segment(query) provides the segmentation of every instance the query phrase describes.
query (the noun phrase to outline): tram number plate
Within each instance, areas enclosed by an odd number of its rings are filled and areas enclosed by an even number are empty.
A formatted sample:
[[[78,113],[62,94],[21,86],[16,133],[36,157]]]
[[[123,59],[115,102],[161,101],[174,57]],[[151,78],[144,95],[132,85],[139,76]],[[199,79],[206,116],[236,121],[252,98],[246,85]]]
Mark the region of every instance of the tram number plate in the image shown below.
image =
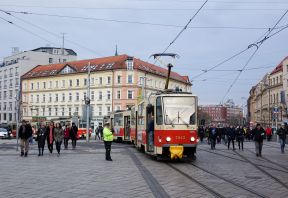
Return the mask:
[[[176,140],[185,140],[187,138],[184,136],[176,136]]]

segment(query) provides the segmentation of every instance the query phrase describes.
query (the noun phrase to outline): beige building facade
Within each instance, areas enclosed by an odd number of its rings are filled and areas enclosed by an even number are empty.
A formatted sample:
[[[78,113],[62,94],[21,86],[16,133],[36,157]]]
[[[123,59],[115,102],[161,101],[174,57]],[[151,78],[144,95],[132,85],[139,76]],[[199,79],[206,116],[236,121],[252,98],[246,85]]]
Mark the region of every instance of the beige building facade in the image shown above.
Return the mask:
[[[86,120],[86,113],[85,98],[87,97],[88,75],[88,66],[90,63],[90,103],[92,122],[96,125],[103,122],[103,118],[111,112],[117,110],[124,110],[133,106],[145,95],[146,99],[152,91],[153,92],[164,89],[166,80],[167,70],[162,68],[126,55],[116,56],[71,62],[66,64],[56,64],[39,66],[31,70],[22,76],[22,101],[23,118],[29,120],[33,120],[33,118],[41,117],[46,120],[69,119],[74,115],[78,116],[80,120]],[[169,88],[173,89],[177,87],[183,91],[187,92],[191,92],[191,84],[187,76],[182,76],[172,71]]]

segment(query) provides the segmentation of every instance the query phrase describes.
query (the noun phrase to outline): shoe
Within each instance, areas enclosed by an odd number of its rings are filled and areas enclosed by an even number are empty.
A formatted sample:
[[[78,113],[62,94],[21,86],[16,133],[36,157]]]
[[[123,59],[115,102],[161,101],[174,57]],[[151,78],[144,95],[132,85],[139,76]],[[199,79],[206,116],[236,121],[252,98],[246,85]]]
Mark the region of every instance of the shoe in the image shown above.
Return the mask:
[[[41,156],[40,152],[38,155],[39,156]]]
[[[28,155],[27,151],[24,155],[24,157],[27,157]]]
[[[256,154],[257,157],[259,157],[259,154]]]
[[[108,161],[113,161],[111,158],[109,159],[105,159]]]
[[[23,153],[22,151],[20,156],[23,157],[24,155],[24,151]]]

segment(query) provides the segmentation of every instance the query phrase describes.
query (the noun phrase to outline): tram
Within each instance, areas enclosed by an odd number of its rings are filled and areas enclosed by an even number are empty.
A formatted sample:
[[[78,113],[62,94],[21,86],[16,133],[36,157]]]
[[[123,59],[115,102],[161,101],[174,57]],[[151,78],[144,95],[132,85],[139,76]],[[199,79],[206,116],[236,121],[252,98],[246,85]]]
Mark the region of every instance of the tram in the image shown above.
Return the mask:
[[[197,145],[199,141],[197,133],[197,96],[193,95],[190,93],[184,93],[179,91],[165,90],[165,91],[154,94],[147,100],[140,103],[137,108],[138,113],[137,120],[137,136],[136,147],[148,154],[159,158],[182,159],[194,159],[194,154],[195,154]]]

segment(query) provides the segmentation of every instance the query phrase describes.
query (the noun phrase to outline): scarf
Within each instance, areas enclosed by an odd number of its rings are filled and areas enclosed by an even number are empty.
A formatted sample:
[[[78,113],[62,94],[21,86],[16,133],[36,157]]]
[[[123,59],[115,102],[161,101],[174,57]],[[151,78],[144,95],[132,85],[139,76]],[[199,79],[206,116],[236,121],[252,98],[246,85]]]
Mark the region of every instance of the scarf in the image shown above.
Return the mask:
[[[49,127],[50,128],[50,132],[49,139],[50,137],[49,141],[51,145],[53,142],[53,127]]]

